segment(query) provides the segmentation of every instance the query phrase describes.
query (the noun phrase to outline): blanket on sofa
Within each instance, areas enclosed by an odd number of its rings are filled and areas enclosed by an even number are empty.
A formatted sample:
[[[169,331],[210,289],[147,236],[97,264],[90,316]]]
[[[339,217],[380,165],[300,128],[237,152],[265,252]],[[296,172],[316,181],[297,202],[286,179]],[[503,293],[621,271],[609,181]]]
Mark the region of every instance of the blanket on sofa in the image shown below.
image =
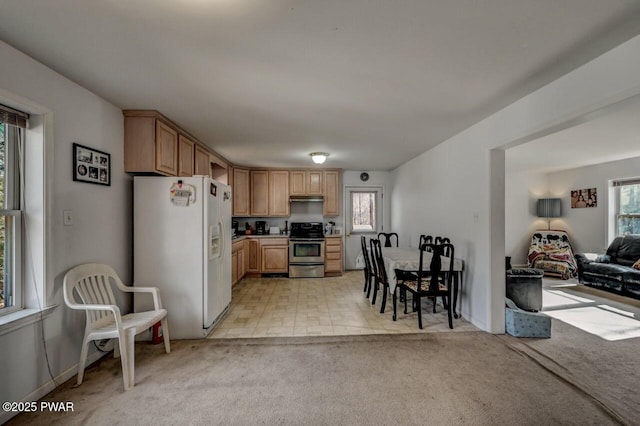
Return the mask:
[[[550,230],[548,231],[537,231],[533,234],[528,254],[528,261],[529,267],[540,269],[560,275],[563,279],[567,279],[576,275],[577,269],[577,264],[566,232]]]

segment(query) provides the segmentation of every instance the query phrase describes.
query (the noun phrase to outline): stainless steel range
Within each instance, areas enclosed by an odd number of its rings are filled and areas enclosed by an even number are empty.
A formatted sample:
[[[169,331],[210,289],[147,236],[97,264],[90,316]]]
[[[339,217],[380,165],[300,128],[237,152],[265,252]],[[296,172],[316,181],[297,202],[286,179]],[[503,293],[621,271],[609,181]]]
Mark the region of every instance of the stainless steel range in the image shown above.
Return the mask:
[[[291,223],[289,253],[289,276],[293,278],[306,277],[324,277],[324,249],[325,241],[323,231],[323,224],[320,222],[295,222]]]

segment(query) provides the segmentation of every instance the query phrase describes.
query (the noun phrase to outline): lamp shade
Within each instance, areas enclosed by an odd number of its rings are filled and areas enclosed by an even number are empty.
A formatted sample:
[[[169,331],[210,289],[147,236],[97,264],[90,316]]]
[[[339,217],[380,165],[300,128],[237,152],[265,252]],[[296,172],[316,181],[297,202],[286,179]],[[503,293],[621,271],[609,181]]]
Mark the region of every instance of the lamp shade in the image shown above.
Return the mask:
[[[537,205],[537,216],[540,217],[548,218],[561,217],[561,199],[557,198],[544,198],[538,200]]]

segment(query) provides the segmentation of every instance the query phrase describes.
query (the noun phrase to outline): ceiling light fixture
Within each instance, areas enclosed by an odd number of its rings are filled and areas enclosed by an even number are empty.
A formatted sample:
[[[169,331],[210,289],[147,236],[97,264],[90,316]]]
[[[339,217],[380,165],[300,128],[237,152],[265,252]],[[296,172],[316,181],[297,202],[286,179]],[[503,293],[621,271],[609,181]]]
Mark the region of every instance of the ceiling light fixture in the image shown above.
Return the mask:
[[[314,152],[310,154],[309,154],[312,158],[313,162],[317,164],[323,164],[326,160],[326,159],[329,155],[328,153],[320,152]]]

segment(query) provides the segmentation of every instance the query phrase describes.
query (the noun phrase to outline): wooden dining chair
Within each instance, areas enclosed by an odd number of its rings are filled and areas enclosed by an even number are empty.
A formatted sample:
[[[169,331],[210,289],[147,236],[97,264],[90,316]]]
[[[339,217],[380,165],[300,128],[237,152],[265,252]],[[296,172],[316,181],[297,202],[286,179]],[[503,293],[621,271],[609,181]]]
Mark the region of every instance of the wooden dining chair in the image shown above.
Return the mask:
[[[384,240],[384,247],[393,247],[393,240],[395,236],[395,247],[399,247],[399,241],[398,234],[396,233],[384,233],[382,232],[378,234],[378,239],[382,241],[383,238]]]
[[[425,243],[432,243],[437,245],[446,244],[450,244],[451,242],[449,238],[447,237],[435,236],[437,237],[426,236],[432,238],[432,241],[425,241]],[[447,257],[451,257],[451,251],[445,248],[444,250],[446,250],[441,254]],[[436,298],[433,298],[433,313],[436,313]],[[430,276],[428,275],[430,274],[426,273],[426,277]],[[431,249],[427,250],[431,252]],[[444,305],[444,301],[443,299],[443,303]]]
[[[413,298],[414,308],[418,314],[418,325],[421,330],[423,327],[422,320],[421,299],[426,297],[431,298],[443,297],[443,304],[448,314],[449,328],[453,329],[453,302],[452,292],[453,290],[453,261],[454,249],[453,245],[445,243],[446,244],[423,244],[420,248],[419,270],[415,281],[405,281],[396,286],[396,290],[393,295],[393,320],[395,321],[397,317],[397,289],[411,293]],[[449,262],[449,267],[446,269],[442,269],[442,254],[446,251],[450,253]],[[425,259],[425,252],[431,251],[431,258],[427,278],[424,273],[427,271],[424,267]],[[404,313],[407,314],[407,299],[405,296],[404,305]]]
[[[371,259],[375,276],[374,280],[372,304],[375,305],[378,289],[381,287],[383,293],[380,313],[384,313],[389,285],[388,277],[382,254],[382,248],[380,240],[372,239],[370,240],[371,250]]]
[[[372,283],[374,276],[373,270],[371,262],[371,256],[367,247],[366,237],[363,235],[361,238],[361,244],[362,254],[365,262],[364,275],[365,280],[363,292],[367,293],[367,298],[370,296]]]
[[[430,235],[427,235],[423,234],[421,235],[420,236],[419,243],[418,247],[420,247],[424,244],[433,244],[434,242],[434,237]]]

